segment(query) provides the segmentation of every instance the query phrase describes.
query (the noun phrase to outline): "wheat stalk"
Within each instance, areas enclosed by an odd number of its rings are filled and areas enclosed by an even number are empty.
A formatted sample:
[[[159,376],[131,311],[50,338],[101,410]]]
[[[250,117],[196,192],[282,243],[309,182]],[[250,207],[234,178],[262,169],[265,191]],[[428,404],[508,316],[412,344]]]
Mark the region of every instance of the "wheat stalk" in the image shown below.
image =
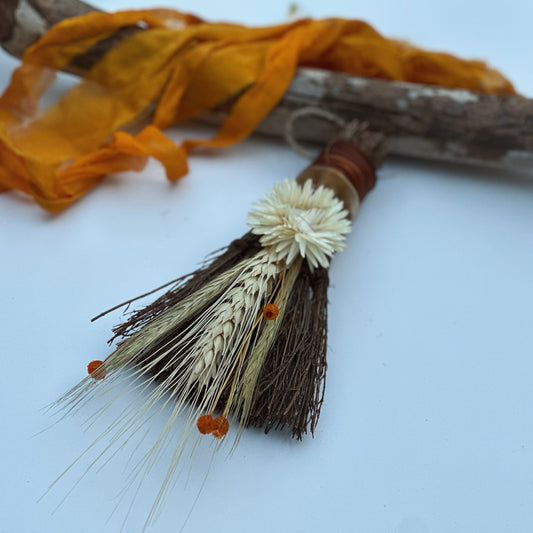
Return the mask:
[[[90,424],[110,406],[119,395],[134,390],[146,397],[141,405],[127,407],[103,434],[110,443],[127,442],[157,414],[170,407],[168,419],[156,442],[137,465],[129,481],[142,479],[166,446],[174,448],[167,474],[150,515],[149,521],[165,494],[199,415],[214,410],[229,376],[238,382],[242,375],[245,356],[253,351],[251,334],[285,264],[264,248],[250,258],[242,260],[233,268],[173,307],[124,341],[104,363],[107,378],[98,382],[88,378],[66,394],[59,402],[70,412],[79,408],[94,396],[104,395],[108,401],[90,417]],[[185,411],[187,428],[176,442],[173,430],[176,421]],[[128,379],[121,377],[118,371],[127,364],[132,368]],[[231,394],[226,408],[233,415]],[[97,460],[101,460],[111,446],[107,446]]]
[[[239,279],[237,284],[228,291],[224,300],[216,306],[216,314],[198,342],[196,350],[196,357],[190,379],[197,380],[200,386],[205,386],[214,378],[220,363],[222,354],[229,346],[236,345],[249,329],[264,304],[265,296],[271,293],[275,280],[283,267],[281,262],[272,260],[272,255],[266,250],[259,253],[251,259],[249,266],[245,269]]]
[[[290,296],[293,285],[300,271],[302,260],[301,258],[297,258],[287,271],[283,284],[282,289],[276,299],[276,304],[280,311],[280,313],[276,320],[268,321],[265,325],[253,349],[248,356],[248,363],[239,384],[240,389],[237,398],[238,407],[240,410],[240,420],[241,428],[244,428],[248,419],[258,378],[260,372],[266,356],[275,338],[284,316],[287,303]]]

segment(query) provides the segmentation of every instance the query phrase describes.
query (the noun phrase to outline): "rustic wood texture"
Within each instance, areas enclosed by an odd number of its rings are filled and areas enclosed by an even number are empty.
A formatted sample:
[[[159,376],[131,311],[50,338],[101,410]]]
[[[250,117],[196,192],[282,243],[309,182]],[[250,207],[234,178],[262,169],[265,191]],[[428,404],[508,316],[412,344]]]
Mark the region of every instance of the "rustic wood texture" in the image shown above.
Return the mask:
[[[300,69],[283,99],[258,128],[259,132],[274,135],[282,134],[287,119],[294,110],[306,106],[316,106],[335,113],[347,121],[356,118],[367,120],[373,129],[383,132],[387,136],[386,145],[389,153],[414,157],[499,167],[510,167],[533,170],[533,100],[513,95],[491,95],[456,89],[452,90],[416,84],[352,77],[339,73],[314,69]],[[296,123],[296,138],[324,143],[333,135],[336,126],[314,117],[309,117]]]
[[[298,70],[288,90],[278,105],[259,126],[256,131],[268,135],[283,136],[288,117],[296,110],[306,106],[314,106],[333,112],[348,121],[355,118],[368,121],[372,128],[386,133],[388,153],[419,158],[533,171],[533,100],[518,96],[490,95],[423,85],[355,77],[331,71],[303,68]],[[95,9],[79,0],[0,0],[0,42],[6,51],[17,57],[52,25],[63,18],[82,14]],[[311,116],[300,119],[295,125],[297,139],[324,144],[335,132],[335,125]],[[81,75],[118,40],[142,28],[130,27],[122,30],[115,36],[100,43],[74,62],[68,70]],[[220,124],[225,120],[227,105],[199,118],[204,122]]]

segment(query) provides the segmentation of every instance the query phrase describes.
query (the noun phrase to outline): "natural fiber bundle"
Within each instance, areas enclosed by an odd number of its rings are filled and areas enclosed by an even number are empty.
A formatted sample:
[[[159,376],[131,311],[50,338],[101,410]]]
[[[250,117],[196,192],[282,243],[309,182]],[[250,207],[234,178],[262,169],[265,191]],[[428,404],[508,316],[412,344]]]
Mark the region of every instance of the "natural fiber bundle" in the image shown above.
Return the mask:
[[[149,155],[156,158],[164,165],[169,180],[175,180],[187,173],[187,153],[196,146],[225,147],[246,137],[278,102],[286,90],[298,66],[309,66],[342,71],[350,74],[457,87],[486,92],[513,93],[513,87],[502,75],[478,61],[465,61],[447,54],[427,52],[399,41],[385,38],[364,22],[340,19],[308,20],[265,28],[251,28],[223,23],[209,24],[196,17],[168,10],[120,12],[115,14],[93,13],[61,22],[25,53],[23,65],[15,71],[10,85],[0,100],[0,190],[16,189],[33,196],[40,205],[53,212],[59,212],[83,195],[108,173],[142,169]],[[54,70],[68,70],[80,55],[114,36],[121,28],[131,28],[131,35],[118,43],[91,68],[85,78],[44,114],[38,114],[38,102],[53,80]],[[234,102],[226,122],[212,139],[205,141],[189,140],[178,147],[161,132],[168,126],[198,115],[228,101]],[[149,115],[151,123],[139,131],[139,126]]]
[[[345,248],[346,239],[361,202],[374,185],[376,178],[374,167],[383,159],[383,135],[369,131],[363,123],[355,130],[348,128],[351,139],[342,138],[332,141],[314,163],[302,171],[296,179],[278,183],[266,197],[254,205],[248,216],[250,231],[197,271],[170,283],[171,287],[152,303],[130,314],[123,323],[114,328],[113,341],[118,339],[118,346],[104,361],[96,360],[89,363],[87,377],[62,397],[57,405],[60,411],[70,414],[100,398],[104,405],[90,417],[91,425],[122,393],[134,392],[140,404],[129,404],[88,449],[102,442],[105,450],[98,454],[93,465],[136,436],[143,441],[154,417],[164,412],[167,419],[154,443],[128,478],[141,480],[163,450],[169,448],[171,453],[166,474],[148,521],[154,518],[194,433],[222,440],[230,433],[236,445],[246,427],[255,426],[266,430],[287,428],[297,440],[315,430],[323,400],[326,374],[328,270],[332,256]],[[185,421],[185,427],[176,438],[173,430],[178,417]],[[119,306],[130,305],[135,299]]]

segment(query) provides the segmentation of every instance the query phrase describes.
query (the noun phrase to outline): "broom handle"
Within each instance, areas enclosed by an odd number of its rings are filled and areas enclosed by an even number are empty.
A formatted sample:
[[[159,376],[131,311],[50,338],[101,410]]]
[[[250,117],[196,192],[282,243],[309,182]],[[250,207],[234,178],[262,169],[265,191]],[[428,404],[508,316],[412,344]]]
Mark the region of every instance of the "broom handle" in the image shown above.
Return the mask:
[[[514,95],[497,95],[476,93],[461,89],[447,89],[425,85],[357,77],[327,70],[300,68],[280,103],[258,127],[256,131],[267,135],[283,137],[288,117],[297,109],[308,106],[318,107],[334,113],[348,121],[356,118],[369,122],[371,127],[384,133],[387,138],[386,145],[389,154],[509,169],[519,169],[533,172],[533,100]],[[54,24],[65,18],[87,13],[96,9],[78,0],[0,0],[0,43],[7,52],[18,57]],[[295,134],[299,139],[323,144],[329,140],[334,132],[331,124],[310,116],[301,119],[295,126]],[[107,39],[76,60],[70,70],[81,75],[110,47],[121,38],[141,30],[137,28],[125,28],[118,32],[115,39]],[[225,119],[228,111],[223,107],[197,118],[204,122],[220,125]]]

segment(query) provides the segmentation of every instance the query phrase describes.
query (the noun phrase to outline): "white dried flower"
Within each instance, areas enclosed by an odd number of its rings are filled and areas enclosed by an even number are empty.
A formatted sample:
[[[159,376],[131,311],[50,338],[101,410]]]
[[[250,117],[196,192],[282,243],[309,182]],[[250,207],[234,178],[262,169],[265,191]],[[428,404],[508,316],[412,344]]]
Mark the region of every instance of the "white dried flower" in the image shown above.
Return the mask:
[[[333,190],[322,186],[315,189],[312,180],[307,180],[302,187],[294,180],[286,180],[275,185],[269,194],[263,199],[255,204],[248,217],[248,222],[254,234],[261,235],[261,244],[276,254],[278,259],[285,259],[288,265],[299,255],[306,259],[313,269],[319,266],[327,267],[333,254],[344,249],[346,237],[351,228],[349,215],[342,202],[335,195]]]

